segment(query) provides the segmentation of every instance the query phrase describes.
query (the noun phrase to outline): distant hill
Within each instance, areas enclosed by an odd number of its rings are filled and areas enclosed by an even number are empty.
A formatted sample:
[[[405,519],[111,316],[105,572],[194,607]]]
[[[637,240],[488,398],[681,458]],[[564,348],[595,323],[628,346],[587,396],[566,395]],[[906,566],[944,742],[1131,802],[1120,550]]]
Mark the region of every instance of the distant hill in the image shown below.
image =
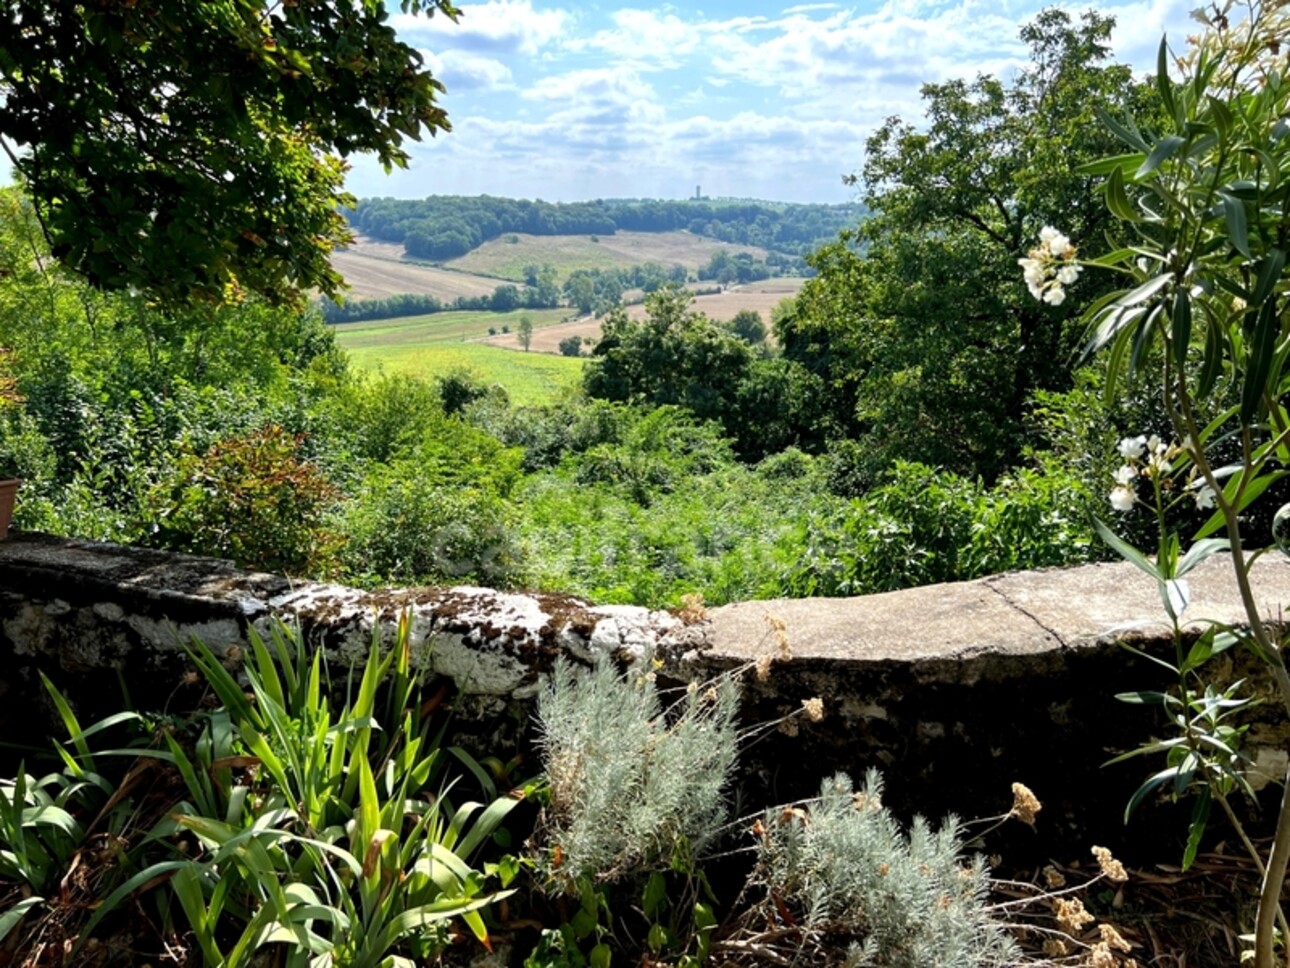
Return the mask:
[[[440,195],[418,200],[385,198],[362,199],[346,215],[353,228],[372,239],[402,245],[409,257],[434,261],[454,260],[493,240],[513,234],[611,236],[620,231],[653,233],[681,231],[731,244],[756,247],[785,256],[800,257],[836,237],[839,231],[853,225],[867,214],[864,206],[783,203],[751,200],[648,200],[628,199],[562,203],[480,196],[473,197]]]

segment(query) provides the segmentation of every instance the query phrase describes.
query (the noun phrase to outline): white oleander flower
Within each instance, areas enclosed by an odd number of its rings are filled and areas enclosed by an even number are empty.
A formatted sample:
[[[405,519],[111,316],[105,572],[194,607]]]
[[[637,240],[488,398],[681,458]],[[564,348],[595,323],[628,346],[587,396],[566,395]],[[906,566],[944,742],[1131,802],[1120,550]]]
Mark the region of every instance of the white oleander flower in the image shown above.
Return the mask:
[[[1065,292],[1062,286],[1059,282],[1054,282],[1044,289],[1041,297],[1043,302],[1049,305],[1056,306],[1061,304],[1065,298]]]
[[[1114,478],[1119,485],[1126,486],[1130,484],[1137,475],[1137,471],[1135,467],[1126,464],[1117,469],[1115,473]]]
[[[1059,269],[1056,274],[1056,278],[1059,283],[1069,286],[1075,284],[1082,269],[1080,265],[1068,264]]]
[[[1126,437],[1120,440],[1118,446],[1118,450],[1121,457],[1128,459],[1136,459],[1143,455],[1146,443],[1146,436],[1138,436],[1136,437]]]
[[[1195,498],[1197,508],[1202,510],[1211,509],[1215,506],[1215,491],[1208,484],[1204,484],[1196,491]]]
[[[1111,504],[1116,511],[1126,512],[1132,510],[1137,500],[1135,492],[1132,489],[1125,486],[1117,486],[1110,492],[1109,499]]]

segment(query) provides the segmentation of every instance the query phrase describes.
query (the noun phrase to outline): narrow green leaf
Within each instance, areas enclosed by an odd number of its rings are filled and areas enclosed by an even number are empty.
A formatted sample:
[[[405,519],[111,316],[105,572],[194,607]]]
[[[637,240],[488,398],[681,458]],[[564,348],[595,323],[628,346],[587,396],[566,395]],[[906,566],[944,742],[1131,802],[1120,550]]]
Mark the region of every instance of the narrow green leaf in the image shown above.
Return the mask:
[[[1236,249],[1247,258],[1251,257],[1248,241],[1248,232],[1247,219],[1244,204],[1233,196],[1225,192],[1218,192],[1224,211],[1229,240]]]
[[[1100,121],[1118,138],[1128,146],[1144,153],[1148,152],[1150,148],[1130,118],[1126,119],[1128,124],[1123,124],[1099,106],[1095,112]]]
[[[53,683],[42,671],[40,677],[69,735],[69,741],[73,743],[80,758],[89,766],[93,766],[93,758],[77,718],[68,703]]]
[[[1152,172],[1177,152],[1180,147],[1186,143],[1186,139],[1175,135],[1170,135],[1161,139],[1153,148],[1151,152],[1136,171],[1135,178],[1140,179]]]
[[[1170,115],[1177,115],[1174,95],[1171,80],[1168,73],[1169,57],[1166,39],[1162,37],[1158,52],[1155,82],[1163,103]]]
[[[1202,563],[1214,554],[1230,549],[1230,543],[1227,539],[1209,538],[1195,542],[1180,562],[1176,572],[1177,577],[1182,577],[1198,565]]]
[[[38,896],[31,896],[20,901],[8,910],[0,914],[0,942],[18,925],[28,911],[43,903],[45,898]]]
[[[1117,700],[1131,704],[1156,705],[1163,705],[1169,697],[1166,693],[1155,691],[1138,691],[1119,693],[1114,696]]]
[[[501,797],[489,804],[475,821],[469,832],[456,849],[456,853],[463,858],[469,858],[477,848],[499,828],[503,820],[519,802],[511,797]]]
[[[1200,398],[1206,398],[1211,394],[1221,373],[1226,343],[1221,325],[1216,321],[1210,321],[1206,329],[1206,336],[1204,356],[1197,382],[1197,393]]]
[[[1144,221],[1143,217],[1134,207],[1130,201],[1125,190],[1124,176],[1120,168],[1115,168],[1110,173],[1105,186],[1105,190],[1108,208],[1116,217],[1122,220],[1135,223]]]
[[[1280,249],[1272,248],[1263,259],[1259,260],[1257,280],[1252,295],[1250,305],[1261,308],[1272,293],[1277,283],[1281,278],[1286,262],[1286,253]]]
[[[1076,168],[1076,174],[1094,176],[1109,175],[1113,170],[1128,171],[1136,171],[1145,159],[1146,155],[1142,152],[1134,152],[1101,159],[1081,165]]]
[[[124,900],[145,884],[163,875],[181,870],[191,865],[191,860],[159,862],[140,871],[120,885],[103,900],[83,926],[72,952],[73,959],[84,944],[92,935],[94,928]]]
[[[1252,424],[1262,404],[1263,396],[1272,368],[1277,339],[1280,333],[1280,320],[1276,308],[1275,300],[1268,300],[1262,303],[1248,352],[1245,379],[1243,385],[1240,418],[1242,424],[1247,426]]]
[[[1157,581],[1162,579],[1156,567],[1146,556],[1118,536],[1100,520],[1095,518],[1094,523],[1095,528],[1104,541],[1123,558],[1130,562]]]
[[[1124,813],[1124,820],[1127,824],[1131,818],[1133,812],[1144,800],[1161,786],[1176,776],[1178,770],[1174,767],[1169,767],[1152,776],[1138,788],[1129,800]]]

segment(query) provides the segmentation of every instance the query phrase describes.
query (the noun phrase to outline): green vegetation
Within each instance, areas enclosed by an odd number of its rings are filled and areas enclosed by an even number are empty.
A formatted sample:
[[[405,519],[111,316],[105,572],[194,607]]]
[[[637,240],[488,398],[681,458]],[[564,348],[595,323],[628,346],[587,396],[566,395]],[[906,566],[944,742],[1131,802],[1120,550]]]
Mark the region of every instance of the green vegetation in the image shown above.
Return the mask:
[[[1262,623],[1247,577],[1290,486],[1289,87],[1284,75],[1285,9],[1253,6],[1246,22],[1216,17],[1170,77],[1170,50],[1149,83],[1107,61],[1108,19],[1046,10],[1023,32],[1033,63],[1007,84],[992,77],[927,86],[928,128],[890,119],[874,136],[859,175],[871,217],[808,257],[819,274],[772,317],[773,341],[752,315],[716,325],[653,264],[643,319],[613,309],[589,360],[515,352],[465,340],[499,328],[528,337],[560,311],[524,308],[527,290],[597,309],[626,278],[616,269],[571,272],[563,294],[549,265],[525,264],[523,283],[484,296],[492,309],[332,328],[283,299],[311,275],[329,232],[300,261],[198,259],[191,277],[163,261],[144,274],[110,241],[85,256],[38,178],[0,197],[0,470],[25,477],[17,526],[234,557],[241,565],[362,583],[472,582],[671,607],[780,596],[859,594],[1119,554],[1153,579],[1175,632],[1170,687],[1123,697],[1160,711],[1177,733],[1132,753],[1166,759],[1129,804],[1160,794],[1197,799],[1181,862],[1194,866],[1215,804],[1242,833],[1234,799],[1248,788],[1241,716],[1253,697],[1224,660],[1244,648],[1290,705],[1284,633]],[[527,829],[503,827],[515,804],[473,760],[458,782],[483,802],[461,803],[402,641],[383,656],[376,647],[344,703],[332,703],[323,661],[283,635],[242,657],[253,701],[219,659],[197,646],[190,657],[215,703],[175,717],[128,711],[87,730],[51,691],[69,735],[53,768],[0,781],[0,936],[56,929],[72,960],[95,931],[146,920],[151,937],[189,946],[191,964],[244,965],[259,943],[285,945],[287,964],[408,965],[437,958],[455,937],[490,938],[494,904],[510,891],[530,968],[586,968],[647,960],[688,968],[767,952],[772,963],[818,963],[832,949],[850,964],[995,966],[1012,957],[981,861],[964,861],[957,825],[900,827],[877,804],[878,781],[828,780],[818,800],[765,814],[728,853],[756,864],[738,901],[717,895],[706,866],[729,840],[723,793],[742,738],[733,727],[737,676],[666,695],[647,655],[636,668],[558,669],[541,703],[544,760]],[[772,225],[813,224],[808,210],[736,204],[613,202],[555,207],[488,199],[448,207],[497,222],[495,235],[576,227],[605,245],[626,224],[663,225],[686,209],[717,235],[755,211]],[[1249,629],[1184,626],[1188,571],[1215,552],[1229,550]],[[1252,935],[1256,968],[1271,968],[1290,843],[1290,799],[1270,850],[1238,837],[1266,881]],[[85,33],[84,17],[128,47],[132,5],[110,14],[18,3],[9,11],[46,44]],[[412,245],[474,244],[422,210],[376,199],[353,213],[366,232],[392,231],[408,210],[425,214]],[[334,198],[323,149],[346,136],[328,126],[303,145],[316,179],[306,197],[280,196],[308,219]],[[89,855],[87,817],[121,840],[84,896],[66,899],[68,871]],[[295,101],[283,96],[247,115],[286,137]],[[1091,964],[1113,965],[1124,950],[1113,929],[1083,944]],[[127,780],[142,761],[168,778],[145,797]],[[86,110],[107,90],[91,43]],[[126,51],[133,60],[172,57],[171,40]],[[764,268],[737,256],[707,266],[736,275]],[[288,5],[280,17],[308,28],[321,13]],[[33,118],[21,75],[2,92]],[[124,183],[156,167],[127,152]],[[429,111],[429,78],[419,74],[414,101]],[[819,719],[818,699],[783,720]],[[159,239],[133,231],[144,255]],[[1068,918],[1062,945],[1085,924]]]
[[[57,258],[98,287],[145,290],[173,304],[206,304],[243,289],[276,301],[315,288],[334,296],[340,280],[327,261],[331,251],[349,237],[338,208],[353,199],[343,191],[343,156],[358,151],[374,152],[386,166],[407,164],[403,141],[449,127],[436,98],[442,90],[414,48],[397,40],[384,2],[348,0],[332,5],[150,0],[109,7],[6,0],[2,16],[9,29],[0,40],[0,136],[8,150],[26,145],[15,164]],[[406,0],[403,11],[457,16],[447,0]]]
[[[277,628],[268,643],[253,633],[246,662],[192,645],[195,679],[215,697],[215,705],[184,716],[126,711],[85,729],[47,679],[45,683],[69,733],[57,772],[0,781],[0,880],[25,885],[25,897],[0,919],[0,941],[15,932],[20,953],[51,944],[73,965],[90,956],[87,943],[117,927],[126,939],[144,934],[165,938],[175,963],[235,968],[262,963],[264,945],[283,946],[285,965],[406,966],[437,956],[450,945],[452,921],[486,944],[489,933],[480,911],[506,896],[519,862],[496,851],[490,840],[518,801],[498,794],[484,770],[458,749],[455,773],[423,706],[405,629],[382,658],[376,641],[343,703],[331,698],[345,689],[297,636]],[[67,892],[73,872],[88,854],[94,854],[92,879]],[[460,799],[463,778],[478,786],[487,804]],[[246,674],[249,690],[225,668],[225,661]],[[140,781],[159,772],[171,782],[157,785]],[[111,839],[110,852],[93,847],[104,833]],[[146,911],[131,901],[148,895]]]
[[[348,350],[369,350],[387,346],[391,347],[424,346],[434,344],[454,343],[481,338],[503,328],[516,329],[521,319],[528,316],[537,327],[564,321],[568,314],[560,310],[513,310],[506,312],[470,311],[444,312],[426,315],[382,319],[338,325],[334,330],[338,344]]]
[[[584,364],[568,357],[534,353],[519,353],[505,348],[476,343],[453,343],[431,342],[424,344],[380,345],[352,350],[349,355],[355,366],[366,371],[404,374],[427,380],[439,379],[464,371],[477,381],[501,388],[512,404],[519,407],[546,405],[577,387]]]
[[[410,257],[444,260],[460,257],[488,241],[501,237],[509,243],[513,234],[611,236],[617,231],[662,232],[685,230],[695,235],[795,255],[806,254],[863,215],[862,205],[806,205],[741,201],[713,204],[707,201],[617,200],[571,203],[553,203],[492,197],[431,196],[423,200],[380,198],[360,200],[347,215],[352,225],[367,236],[384,241],[402,243]],[[609,261],[586,268],[612,266]]]

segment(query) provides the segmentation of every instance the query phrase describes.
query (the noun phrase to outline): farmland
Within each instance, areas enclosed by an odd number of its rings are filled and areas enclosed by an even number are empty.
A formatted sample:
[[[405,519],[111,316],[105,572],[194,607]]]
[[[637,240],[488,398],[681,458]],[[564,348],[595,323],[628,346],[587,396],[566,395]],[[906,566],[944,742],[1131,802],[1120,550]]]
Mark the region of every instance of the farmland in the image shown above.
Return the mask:
[[[403,319],[348,324],[335,327],[339,344],[348,352],[353,363],[361,369],[404,373],[429,379],[465,369],[484,382],[503,385],[513,403],[526,406],[548,402],[579,381],[582,361],[540,353],[519,353],[478,342],[463,342],[487,335],[488,327],[516,329],[520,318],[527,315],[535,323],[535,336],[565,316],[563,310],[539,310],[503,314],[480,312],[449,312]]]
[[[406,293],[426,293],[450,303],[461,296],[469,297],[488,296],[497,287],[497,280],[479,277],[404,260],[402,245],[378,242],[360,237],[352,247],[332,254],[332,264],[345,278],[351,287],[349,299],[371,299]]]
[[[624,231],[609,235],[592,236],[584,235],[542,236],[514,234],[485,243],[467,254],[444,264],[463,273],[522,282],[526,266],[549,264],[555,268],[560,283],[578,269],[628,268],[648,262],[669,266],[680,264],[693,271],[708,263],[714,253],[723,250],[732,253],[747,252],[759,259],[766,258],[766,251],[755,246],[735,245],[681,231],[651,233]]]
[[[756,310],[769,325],[771,310],[784,299],[796,295],[805,280],[800,278],[778,278],[751,283],[717,294],[696,296],[691,306],[716,321],[730,320],[742,309]],[[539,323],[537,313],[533,313],[535,328],[530,346],[533,352],[554,353],[559,352],[559,343],[570,336],[589,337],[594,340],[600,338],[601,324],[599,319],[587,317],[562,323],[558,321],[547,325]],[[520,349],[517,335],[513,332],[508,334],[501,333],[483,340],[489,344],[512,349]],[[630,317],[636,319],[645,318],[645,305],[637,304],[626,308]]]

